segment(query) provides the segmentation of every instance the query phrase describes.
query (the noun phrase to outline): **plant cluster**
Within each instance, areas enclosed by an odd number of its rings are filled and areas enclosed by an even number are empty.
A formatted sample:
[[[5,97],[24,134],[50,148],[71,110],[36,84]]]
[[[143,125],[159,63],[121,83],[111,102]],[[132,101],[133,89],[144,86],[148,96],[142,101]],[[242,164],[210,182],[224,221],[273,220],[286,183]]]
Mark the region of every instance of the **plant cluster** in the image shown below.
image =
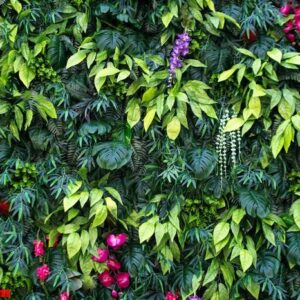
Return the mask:
[[[0,287],[10,289],[13,299],[36,300],[116,299],[123,300],[230,300],[235,299],[300,300],[300,158],[299,154],[300,136],[299,15],[299,1],[231,0],[226,1],[212,0],[102,0],[70,0],[56,1],[0,0]]]

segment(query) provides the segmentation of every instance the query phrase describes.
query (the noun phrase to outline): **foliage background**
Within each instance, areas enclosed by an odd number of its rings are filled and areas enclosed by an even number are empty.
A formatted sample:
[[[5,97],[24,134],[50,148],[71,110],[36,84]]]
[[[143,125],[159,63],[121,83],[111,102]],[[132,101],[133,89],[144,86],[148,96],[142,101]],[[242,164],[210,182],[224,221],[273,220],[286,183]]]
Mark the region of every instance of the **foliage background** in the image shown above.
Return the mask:
[[[256,0],[232,1],[192,0],[50,1],[2,0],[0,20],[0,179],[2,198],[10,203],[10,214],[0,218],[0,286],[12,288],[14,299],[56,299],[61,291],[69,290],[73,299],[110,299],[110,291],[97,284],[97,274],[106,267],[90,260],[109,232],[127,232],[129,241],[123,249],[114,253],[131,276],[131,286],[123,294],[122,299],[163,299],[168,290],[179,291],[183,299],[195,293],[206,299],[300,299],[300,240],[299,165],[299,73],[300,60],[297,45],[286,40],[281,27],[289,19],[278,12],[281,2]],[[168,61],[176,34],[187,31],[192,38],[189,54],[182,69],[177,72],[172,87],[168,87]],[[46,259],[51,268],[51,275],[44,286],[37,282],[34,269],[41,263],[33,255],[33,239],[45,240],[49,238]],[[62,237],[57,248],[53,246],[59,233]]]

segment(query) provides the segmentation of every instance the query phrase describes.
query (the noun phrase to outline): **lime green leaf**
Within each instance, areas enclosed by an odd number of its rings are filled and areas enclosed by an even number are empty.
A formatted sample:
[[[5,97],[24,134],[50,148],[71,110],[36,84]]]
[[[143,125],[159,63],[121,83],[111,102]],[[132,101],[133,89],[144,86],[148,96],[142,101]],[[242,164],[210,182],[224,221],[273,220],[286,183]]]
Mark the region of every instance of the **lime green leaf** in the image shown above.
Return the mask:
[[[144,119],[144,126],[146,133],[148,129],[149,128],[154,118],[156,112],[156,108],[154,107],[152,107],[152,108],[148,110],[146,115]]]
[[[224,129],[225,133],[226,132],[234,131],[240,128],[245,122],[243,119],[239,118],[233,118],[229,120]]]
[[[162,16],[162,21],[165,27],[168,27],[173,17],[174,16],[172,12],[168,12]]]
[[[145,92],[142,97],[142,102],[144,102],[142,103],[147,102],[155,98],[157,92],[157,88],[156,87],[152,87],[147,90]]]
[[[248,250],[243,249],[243,250],[240,251],[240,261],[242,268],[243,272],[245,272],[249,269],[253,262],[253,260],[252,256]]]
[[[299,229],[300,229],[300,200],[298,200],[293,203],[291,208],[291,212],[293,215],[294,220]]]
[[[272,49],[273,50],[267,52],[267,55],[274,60],[279,63],[281,62],[282,58],[282,53],[279,49],[276,48]]]
[[[111,197],[106,197],[105,200],[108,211],[110,212],[115,219],[117,219],[117,205],[115,201],[113,201]]]
[[[245,215],[246,213],[244,209],[242,208],[240,209],[235,209],[232,215],[232,220],[237,224],[239,224]]]
[[[128,70],[120,70],[120,74],[119,72],[117,79],[117,82],[124,80],[130,75],[130,71]]]
[[[262,225],[263,231],[266,238],[269,242],[275,246],[276,246],[275,240],[275,236],[270,226],[263,222]]]
[[[19,77],[20,79],[28,89],[31,82],[35,77],[35,73],[28,67],[26,63],[23,63],[21,67],[20,68],[19,73]]]
[[[82,62],[86,57],[86,52],[84,51],[78,51],[78,52],[74,54],[68,59],[66,67],[67,69],[76,65]]]
[[[104,193],[102,190],[98,189],[95,189],[95,188],[90,191],[90,206],[92,206],[98,202],[101,201],[102,197]]]
[[[168,137],[172,140],[175,140],[178,136],[180,132],[181,126],[179,119],[177,117],[173,117],[171,121],[168,123],[167,128],[167,133]]]
[[[9,127],[10,130],[13,136],[18,140],[20,140],[19,133],[18,129],[15,122],[13,121],[11,121]]]
[[[67,211],[77,203],[80,199],[80,194],[74,194],[76,195],[72,195],[68,197],[65,197],[63,200],[64,211],[66,212]]]
[[[99,71],[96,76],[99,78],[109,76],[114,75],[120,72],[120,70],[116,68],[112,65],[110,65],[110,66]]]
[[[107,217],[107,207],[102,204],[101,203],[97,209],[97,211],[94,220],[92,224],[92,228],[99,226],[102,224],[103,224]]]
[[[276,134],[276,135],[272,137],[271,145],[272,153],[275,159],[277,156],[280,152],[284,144],[284,139],[283,135],[279,134],[280,135]]]
[[[252,67],[253,71],[255,75],[257,75],[261,67],[261,60],[259,59],[257,59],[253,62]]]
[[[115,199],[121,204],[123,204],[121,197],[118,191],[115,189],[111,187],[105,187],[106,191]]]
[[[299,132],[300,132],[300,115],[296,114],[298,115],[295,115],[291,118],[292,122],[293,125],[295,129]]]
[[[300,55],[296,55],[298,56],[295,56],[284,61],[287,63],[296,65],[300,65]]]
[[[15,9],[18,14],[22,11],[22,4],[17,0],[10,0],[10,2],[13,8]]]
[[[30,125],[32,121],[33,115],[33,111],[29,109],[29,110],[26,111],[26,121],[24,127],[25,130],[27,130]]]
[[[213,236],[214,245],[215,245],[222,241],[226,238],[229,233],[230,227],[228,223],[224,222],[219,222],[214,229]]]
[[[221,73],[219,77],[218,82],[221,82],[226,80],[231,77],[234,73],[240,66],[241,65],[234,65],[232,68]]]
[[[127,121],[131,128],[135,126],[140,120],[141,116],[141,113],[138,99],[132,99],[128,102],[126,110],[127,116]]]
[[[68,236],[67,241],[67,249],[68,257],[71,258],[73,257],[80,251],[81,247],[81,239],[79,234],[77,233],[72,233]]]
[[[144,223],[139,227],[139,235],[140,243],[145,242],[143,241],[149,240],[154,233],[155,231],[155,224],[153,223],[154,222],[148,221]]]
[[[208,269],[204,278],[203,284],[204,286],[211,282],[215,279],[218,274],[219,267],[219,263],[218,263],[217,259],[213,259]]]
[[[81,235],[81,249],[83,254],[85,253],[89,245],[89,234],[86,230],[82,230]]]

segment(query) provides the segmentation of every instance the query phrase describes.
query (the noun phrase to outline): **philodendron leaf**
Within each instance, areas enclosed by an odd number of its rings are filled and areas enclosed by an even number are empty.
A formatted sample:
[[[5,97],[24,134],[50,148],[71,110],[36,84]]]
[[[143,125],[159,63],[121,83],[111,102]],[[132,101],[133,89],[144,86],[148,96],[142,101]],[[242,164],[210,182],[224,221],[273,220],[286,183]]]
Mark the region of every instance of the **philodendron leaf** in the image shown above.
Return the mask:
[[[67,241],[67,249],[68,257],[71,258],[73,257],[80,251],[81,247],[81,239],[79,234],[77,233],[72,233],[68,236]]]
[[[240,251],[240,261],[242,268],[243,272],[245,272],[251,267],[253,260],[251,253],[248,250],[244,249]]]
[[[214,245],[215,245],[225,239],[229,233],[230,227],[230,225],[228,223],[224,222],[219,222],[214,229],[213,236]]]

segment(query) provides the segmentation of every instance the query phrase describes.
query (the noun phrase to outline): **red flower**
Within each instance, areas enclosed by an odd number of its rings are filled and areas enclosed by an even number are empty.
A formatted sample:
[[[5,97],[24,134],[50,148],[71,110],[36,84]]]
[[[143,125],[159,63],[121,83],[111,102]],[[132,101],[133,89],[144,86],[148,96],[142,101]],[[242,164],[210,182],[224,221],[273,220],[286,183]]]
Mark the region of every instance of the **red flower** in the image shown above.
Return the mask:
[[[123,233],[115,235],[113,234],[108,235],[107,240],[106,238],[107,245],[111,247],[115,250],[119,249],[125,242],[126,244],[126,242],[128,238],[126,234],[124,233]]]
[[[100,284],[107,288],[111,286],[114,282],[115,281],[113,277],[110,275],[109,271],[105,271],[100,274],[99,273],[98,279]]]
[[[294,42],[296,41],[296,37],[295,34],[291,33],[287,33],[286,36],[289,41],[293,43]]]
[[[121,265],[117,260],[113,259],[109,258],[111,259],[108,259],[107,263],[107,267],[111,270],[115,271],[121,269]]]
[[[166,300],[175,300],[179,299],[179,297],[178,293],[175,294],[170,291],[166,294],[165,299]]]
[[[7,216],[9,215],[10,206],[8,202],[4,200],[0,200],[0,215]]]
[[[111,294],[112,298],[117,299],[118,297],[119,296],[117,291],[116,290],[112,290]]]
[[[256,32],[251,32],[253,31],[249,32],[249,34],[245,33],[244,33],[242,37],[244,41],[249,42],[247,43],[252,43],[257,40],[257,36]]]
[[[50,269],[48,265],[46,264],[45,264],[42,266],[37,268],[36,270],[36,274],[37,278],[41,281],[45,281],[48,277],[50,274]]]
[[[295,19],[295,23],[297,31],[300,32],[300,15],[296,15],[294,21]]]
[[[284,5],[283,7],[279,8],[279,10],[282,14],[286,16],[287,15],[289,14],[292,8],[289,4]]]
[[[290,21],[285,24],[286,25],[284,29],[282,30],[286,33],[287,33],[294,29],[294,25],[293,21]]]
[[[115,275],[117,276],[115,276],[117,284],[119,288],[124,289],[128,287],[129,287],[130,283],[130,276],[128,272],[121,272],[117,274]]]
[[[69,300],[70,298],[67,292],[66,291],[64,292],[59,295],[59,299],[57,300]]]
[[[98,248],[100,249],[97,249],[98,256],[94,256],[93,255],[92,260],[99,263],[102,263],[106,261],[109,255],[109,253],[108,249],[104,249]]]
[[[34,240],[33,242],[34,246],[34,254],[36,257],[43,256],[45,254],[44,243],[42,241],[38,240]]]

